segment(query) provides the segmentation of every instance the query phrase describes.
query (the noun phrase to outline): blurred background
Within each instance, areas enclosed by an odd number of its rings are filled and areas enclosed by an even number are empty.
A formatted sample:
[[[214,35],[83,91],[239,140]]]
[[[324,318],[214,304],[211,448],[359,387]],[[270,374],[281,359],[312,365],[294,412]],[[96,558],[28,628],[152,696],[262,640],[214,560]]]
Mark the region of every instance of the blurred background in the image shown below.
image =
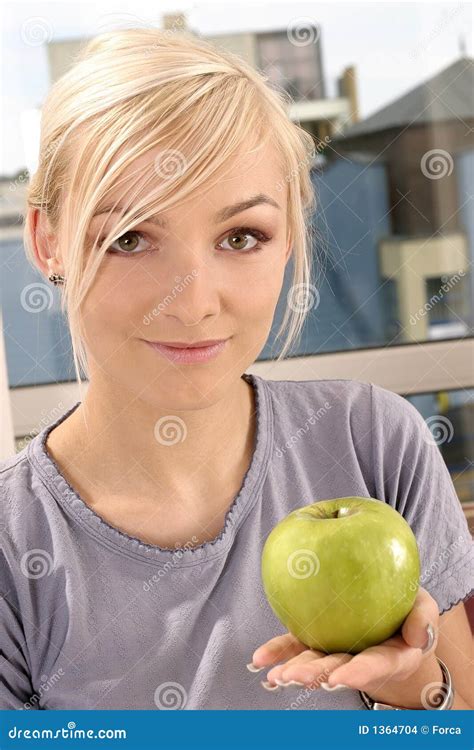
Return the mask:
[[[353,378],[376,383],[409,399],[424,417],[448,467],[470,527],[474,529],[474,480],[473,421],[474,361],[472,344],[474,286],[471,272],[474,249],[473,176],[474,154],[472,27],[470,3],[296,3],[272,1],[247,3],[126,2],[118,3],[3,3],[2,125],[3,129],[0,174],[0,321],[0,404],[1,412],[0,459],[20,450],[42,429],[80,399],[73,368],[68,327],[59,310],[59,292],[28,265],[22,243],[26,184],[36,168],[41,105],[50,85],[67,70],[80,46],[95,34],[116,28],[151,26],[179,34],[184,30],[240,55],[267,75],[272,85],[291,94],[290,117],[314,136],[315,156],[310,168],[319,203],[312,220],[318,231],[318,247],[314,249],[316,282],[307,290],[292,289],[289,264],[271,335],[257,362],[248,371],[273,379]],[[303,305],[310,311],[299,347],[282,363],[273,362],[279,351],[275,336],[287,305]]]

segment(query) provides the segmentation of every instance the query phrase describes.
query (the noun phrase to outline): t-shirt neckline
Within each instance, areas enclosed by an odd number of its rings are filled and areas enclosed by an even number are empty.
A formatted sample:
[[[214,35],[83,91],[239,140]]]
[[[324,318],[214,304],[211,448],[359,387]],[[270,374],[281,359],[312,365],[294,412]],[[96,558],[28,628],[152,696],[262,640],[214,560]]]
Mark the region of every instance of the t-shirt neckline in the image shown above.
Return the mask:
[[[256,502],[268,470],[273,444],[273,417],[270,394],[263,378],[253,374],[245,373],[241,376],[254,387],[256,415],[256,425],[254,445],[251,461],[240,488],[226,514],[223,529],[214,539],[195,547],[184,546],[176,549],[166,548],[147,543],[111,525],[94,511],[80,496],[61,473],[57,464],[47,451],[45,446],[48,434],[80,405],[79,401],[52,423],[44,428],[27,446],[27,456],[30,463],[39,474],[44,484],[67,514],[87,532],[104,545],[124,555],[154,564],[166,564],[175,567],[187,567],[206,562],[224,554],[231,545],[238,529]]]

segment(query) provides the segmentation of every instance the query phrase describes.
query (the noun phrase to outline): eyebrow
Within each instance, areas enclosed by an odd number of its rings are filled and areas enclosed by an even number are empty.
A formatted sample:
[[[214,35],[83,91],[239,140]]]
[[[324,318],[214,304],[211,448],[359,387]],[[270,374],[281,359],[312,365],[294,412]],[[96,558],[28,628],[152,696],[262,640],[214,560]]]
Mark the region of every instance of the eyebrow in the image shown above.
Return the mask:
[[[265,204],[270,205],[280,210],[282,209],[277,202],[269,196],[261,193],[247,199],[220,209],[213,217],[216,223],[221,223],[246,210],[258,205]],[[152,223],[165,229],[168,225],[168,221],[158,215],[154,215],[143,221]],[[124,209],[120,206],[106,206],[94,214],[93,218],[110,212],[117,213]]]

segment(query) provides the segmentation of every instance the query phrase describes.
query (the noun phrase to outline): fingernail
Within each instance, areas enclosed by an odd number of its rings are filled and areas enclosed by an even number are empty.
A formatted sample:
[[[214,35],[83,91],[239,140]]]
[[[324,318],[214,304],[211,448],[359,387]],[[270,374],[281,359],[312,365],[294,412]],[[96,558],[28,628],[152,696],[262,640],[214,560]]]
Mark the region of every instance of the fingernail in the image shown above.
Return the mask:
[[[264,669],[264,667],[256,667],[252,662],[246,665],[247,669],[251,672],[256,673]]]
[[[290,683],[284,681],[279,679],[275,679],[275,682],[278,686],[283,687],[287,687]]]
[[[275,683],[279,686],[281,687],[298,686],[304,686],[304,683],[299,682],[291,680],[287,682],[283,681],[284,680],[275,679]]]
[[[349,686],[342,684],[337,684],[333,687],[329,686],[329,683],[325,682],[321,682],[323,683],[320,683],[322,688],[325,690],[330,692],[339,690],[344,688],[349,689]]]
[[[433,625],[429,623],[426,629],[428,635],[427,636],[427,641],[425,645],[422,650],[423,655],[424,654],[430,650],[433,645],[435,638],[435,633]]]
[[[280,686],[278,684],[274,685],[267,681],[261,681],[261,684],[263,688],[267,690],[272,692],[276,692],[280,690]]]

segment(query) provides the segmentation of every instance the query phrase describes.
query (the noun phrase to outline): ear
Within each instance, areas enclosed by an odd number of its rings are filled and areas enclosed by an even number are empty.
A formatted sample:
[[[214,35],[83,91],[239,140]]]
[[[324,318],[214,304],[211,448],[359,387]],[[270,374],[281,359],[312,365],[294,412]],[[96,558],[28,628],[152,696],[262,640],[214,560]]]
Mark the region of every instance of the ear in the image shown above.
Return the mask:
[[[29,226],[32,247],[37,263],[39,269],[44,275],[49,276],[52,272],[57,273],[64,274],[64,269],[58,251],[58,246],[57,239],[52,231],[48,220],[44,211],[36,208],[30,210],[27,219]]]

